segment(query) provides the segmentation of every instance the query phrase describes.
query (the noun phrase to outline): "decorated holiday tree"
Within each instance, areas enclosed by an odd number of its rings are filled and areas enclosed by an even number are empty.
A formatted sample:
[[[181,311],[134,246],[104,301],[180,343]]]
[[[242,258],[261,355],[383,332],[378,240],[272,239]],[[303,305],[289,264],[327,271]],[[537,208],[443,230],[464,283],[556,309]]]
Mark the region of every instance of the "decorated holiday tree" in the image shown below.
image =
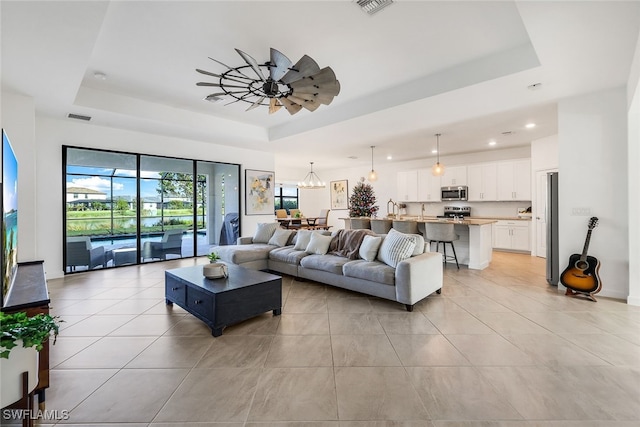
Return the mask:
[[[376,201],[372,185],[361,181],[353,188],[353,192],[350,198],[350,208],[349,217],[370,217],[376,215],[379,207],[375,205]]]

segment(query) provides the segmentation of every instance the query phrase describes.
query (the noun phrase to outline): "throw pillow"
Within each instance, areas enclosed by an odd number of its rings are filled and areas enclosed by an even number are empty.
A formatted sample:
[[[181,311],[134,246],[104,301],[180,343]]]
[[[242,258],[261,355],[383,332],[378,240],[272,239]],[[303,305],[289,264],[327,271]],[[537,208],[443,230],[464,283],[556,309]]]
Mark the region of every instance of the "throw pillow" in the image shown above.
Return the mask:
[[[399,262],[412,256],[412,254],[416,245],[416,241],[415,237],[391,229],[381,245],[378,254],[378,259],[388,265],[395,268]]]
[[[271,238],[275,232],[278,227],[279,229],[279,223],[275,222],[271,223],[258,223],[256,231],[253,237],[253,243],[268,243]]]
[[[303,251],[305,251],[310,241],[311,237],[312,231],[308,230],[299,230],[296,237],[296,242],[294,248],[294,250]]]
[[[365,236],[359,249],[359,256],[363,259],[370,262],[375,260],[378,253],[378,249],[382,243],[382,237],[378,236],[372,236],[369,235]]]
[[[332,236],[325,236],[318,233],[312,233],[311,236],[310,241],[305,251],[310,254],[315,254],[322,255],[326,254],[329,248],[331,242]]]
[[[286,246],[289,239],[294,230],[288,230],[279,228],[275,230],[275,231],[272,237],[269,239],[268,244],[277,246],[281,247]]]

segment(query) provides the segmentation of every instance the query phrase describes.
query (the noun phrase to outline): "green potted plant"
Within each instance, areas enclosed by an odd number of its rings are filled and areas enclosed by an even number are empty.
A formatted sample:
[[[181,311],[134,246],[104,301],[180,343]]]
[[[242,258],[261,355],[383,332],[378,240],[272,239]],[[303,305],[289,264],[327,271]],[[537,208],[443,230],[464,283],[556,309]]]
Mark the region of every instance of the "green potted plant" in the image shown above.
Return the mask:
[[[228,278],[228,269],[226,264],[219,262],[220,258],[216,252],[211,252],[208,256],[211,264],[203,266],[203,275],[209,279]]]
[[[0,312],[0,370],[2,374],[0,407],[4,407],[19,400],[22,396],[22,383],[20,376],[25,371],[29,373],[29,390],[34,390],[38,383],[38,353],[53,334],[54,343],[59,331],[59,319],[46,314],[40,314],[30,317],[25,312],[7,313]]]
[[[210,263],[216,263],[220,259],[219,255],[215,252],[211,252],[208,256],[208,258],[210,261]]]

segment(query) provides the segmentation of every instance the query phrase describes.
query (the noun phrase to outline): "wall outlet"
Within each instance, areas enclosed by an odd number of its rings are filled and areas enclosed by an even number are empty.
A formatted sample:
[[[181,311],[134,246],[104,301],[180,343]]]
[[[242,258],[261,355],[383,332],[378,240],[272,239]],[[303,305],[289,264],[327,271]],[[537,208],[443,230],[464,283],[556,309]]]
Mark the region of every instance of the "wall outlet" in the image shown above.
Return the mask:
[[[571,211],[571,215],[574,216],[591,216],[591,209],[587,207],[573,207]]]

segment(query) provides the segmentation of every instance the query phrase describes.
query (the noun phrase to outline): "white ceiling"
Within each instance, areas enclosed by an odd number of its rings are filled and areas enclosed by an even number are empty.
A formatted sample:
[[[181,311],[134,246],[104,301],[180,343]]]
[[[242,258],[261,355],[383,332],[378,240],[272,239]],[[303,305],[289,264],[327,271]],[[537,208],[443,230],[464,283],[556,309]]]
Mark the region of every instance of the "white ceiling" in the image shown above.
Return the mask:
[[[91,125],[105,125],[275,152],[277,164],[295,166],[314,161],[317,170],[370,163],[370,146],[374,144],[377,162],[390,155],[396,160],[434,157],[435,133],[441,133],[441,156],[526,145],[532,140],[557,133],[557,100],[570,96],[626,84],[640,28],[640,2],[546,1],[398,1],[374,16],[366,15],[354,1],[68,1],[1,1],[2,28],[2,88],[34,97],[38,113],[65,119],[68,113],[92,115]],[[329,106],[291,116],[283,109],[270,116],[264,106],[245,113],[248,104],[209,103],[201,99],[212,91],[194,84],[207,79],[194,70],[225,71],[208,56],[233,66],[245,65],[233,48],[244,50],[262,64],[268,60],[270,46],[280,50],[294,62],[306,53],[322,66],[331,66],[341,83],[341,92]],[[543,83],[537,91],[526,89],[532,83]],[[95,72],[106,73],[107,80],[95,79]],[[523,128],[529,121],[538,124],[534,129]],[[490,139],[498,141],[494,149],[487,146]]]

